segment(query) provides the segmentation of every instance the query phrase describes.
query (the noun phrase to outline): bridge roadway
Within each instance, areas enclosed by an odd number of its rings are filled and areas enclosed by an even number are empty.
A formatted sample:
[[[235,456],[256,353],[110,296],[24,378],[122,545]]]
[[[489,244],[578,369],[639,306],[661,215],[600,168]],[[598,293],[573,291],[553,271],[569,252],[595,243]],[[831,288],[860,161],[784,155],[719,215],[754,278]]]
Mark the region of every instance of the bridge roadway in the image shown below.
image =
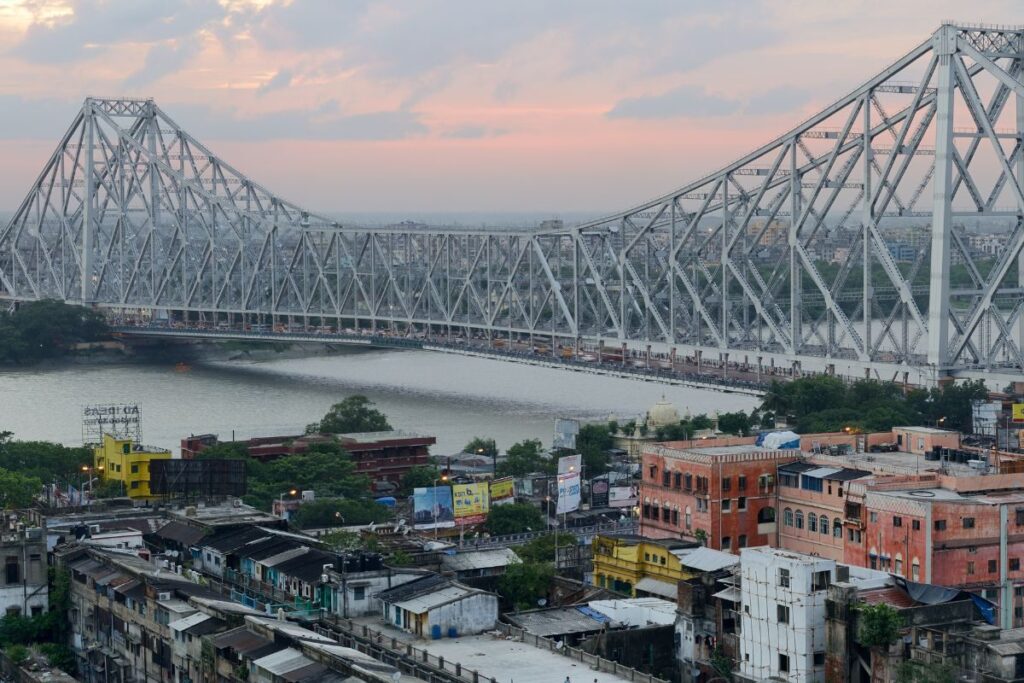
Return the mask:
[[[454,336],[448,338],[390,335],[380,331],[372,332],[309,330],[258,330],[254,329],[120,324],[112,327],[113,332],[122,337],[173,339],[243,340],[265,342],[312,343],[329,345],[346,345],[401,349],[417,349],[494,359],[579,372],[757,396],[763,395],[772,378],[789,378],[787,371],[777,368],[775,373],[765,373],[759,368],[737,363],[715,364],[705,361],[699,365],[683,358],[670,359],[630,349],[624,357],[620,349],[583,348],[579,353],[570,347],[561,347],[568,355],[548,352],[546,345],[536,346],[521,342],[499,346],[492,340]]]

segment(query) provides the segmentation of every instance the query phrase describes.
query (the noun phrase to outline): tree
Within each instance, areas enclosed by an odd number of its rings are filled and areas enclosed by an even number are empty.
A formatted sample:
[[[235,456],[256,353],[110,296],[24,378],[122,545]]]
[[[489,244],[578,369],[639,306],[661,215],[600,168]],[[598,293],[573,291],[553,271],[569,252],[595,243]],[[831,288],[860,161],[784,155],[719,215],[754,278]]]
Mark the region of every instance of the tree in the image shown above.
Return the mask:
[[[928,663],[911,660],[900,662],[896,670],[895,679],[897,683],[956,683],[957,679],[956,674],[952,667],[936,663]]]
[[[11,439],[11,432],[0,432],[0,468],[12,471],[26,476],[35,477],[44,482],[52,482],[55,478],[65,479],[72,475],[76,484],[82,465],[92,465],[92,454],[88,448],[79,447],[73,448],[54,443],[41,441],[18,441]]]
[[[13,313],[0,312],[0,363],[30,363],[61,355],[74,343],[95,341],[109,337],[109,329],[101,313],[86,308],[49,299],[21,304]]]
[[[712,428],[713,424],[712,420],[705,414],[694,415],[689,421],[690,431],[690,436],[691,438],[696,431],[709,429]]]
[[[505,461],[499,464],[497,470],[497,476],[512,476],[521,477],[531,473],[540,471],[550,473],[554,471],[554,462],[542,455],[542,443],[538,440],[530,439],[514,444],[508,449]]]
[[[857,636],[858,642],[867,647],[886,648],[897,640],[903,625],[902,618],[898,610],[885,603],[875,603],[877,604],[863,605],[859,606],[859,620]]]
[[[410,495],[415,488],[434,486],[434,481],[438,481],[441,477],[441,472],[437,467],[431,466],[415,466],[408,471],[403,477],[401,487],[403,492]]]
[[[528,503],[515,503],[495,507],[491,509],[485,527],[490,534],[497,535],[515,534],[531,531],[539,531],[546,528],[545,520],[539,509]]]
[[[24,475],[18,472],[0,468],[0,505],[5,509],[11,509],[22,508],[30,506],[41,492],[43,483],[37,478]]]
[[[516,554],[525,562],[548,562],[553,563],[555,559],[555,548],[556,534],[551,533],[534,539],[520,547],[516,548]],[[576,545],[578,542],[575,536],[565,533],[558,533],[557,538],[558,548]]]
[[[252,462],[249,469],[248,492],[245,501],[265,510],[283,492],[293,489],[314,491],[317,497],[342,497],[354,499],[364,499],[369,495],[370,481],[365,475],[358,474],[349,454],[336,443],[311,444],[307,452],[290,455],[265,463]]]
[[[291,522],[300,529],[329,527],[344,525],[362,525],[389,521],[395,516],[392,508],[370,500],[322,499],[303,503],[292,517]]]
[[[584,469],[588,477],[598,476],[607,472],[609,467],[609,451],[613,446],[612,434],[606,424],[584,424],[579,430],[576,440],[576,448],[582,457]]]
[[[361,433],[383,431],[387,431],[392,429],[385,415],[372,406],[376,405],[366,397],[361,395],[354,395],[332,406],[320,422],[311,424],[306,429],[307,433],[319,432],[336,434],[343,433]]]
[[[725,433],[741,436],[748,436],[751,426],[751,420],[745,412],[741,411],[725,413],[719,414],[719,430]]]
[[[498,453],[498,449],[495,440],[491,438],[485,438],[477,436],[473,438],[470,442],[463,447],[463,452],[476,454],[488,458],[495,458]]]
[[[555,574],[553,564],[545,562],[521,562],[508,565],[505,572],[498,580],[498,592],[518,609],[530,609],[537,606],[537,600],[546,597],[548,588]]]

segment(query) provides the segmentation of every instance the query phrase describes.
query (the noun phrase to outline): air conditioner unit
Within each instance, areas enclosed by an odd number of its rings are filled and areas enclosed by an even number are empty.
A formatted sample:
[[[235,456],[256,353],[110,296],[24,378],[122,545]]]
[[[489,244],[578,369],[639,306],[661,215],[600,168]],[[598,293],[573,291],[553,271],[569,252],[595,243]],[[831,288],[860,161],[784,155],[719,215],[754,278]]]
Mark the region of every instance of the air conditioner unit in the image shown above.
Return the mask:
[[[168,591],[158,592],[158,600],[163,601],[172,600],[172,593]]]

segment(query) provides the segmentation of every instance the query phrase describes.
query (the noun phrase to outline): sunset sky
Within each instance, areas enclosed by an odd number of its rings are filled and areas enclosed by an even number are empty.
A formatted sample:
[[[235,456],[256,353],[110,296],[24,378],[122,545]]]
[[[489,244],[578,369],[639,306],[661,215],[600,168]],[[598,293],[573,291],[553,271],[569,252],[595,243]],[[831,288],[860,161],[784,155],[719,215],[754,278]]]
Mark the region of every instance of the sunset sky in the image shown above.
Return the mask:
[[[924,40],[945,18],[968,23],[1023,23],[1021,0],[889,0],[885,1],[683,0],[277,0],[0,0],[0,211],[16,207],[86,95],[153,96],[169,115],[236,167],[283,196],[319,212],[334,212],[601,212],[621,209],[674,188],[767,140],[842,95]]]

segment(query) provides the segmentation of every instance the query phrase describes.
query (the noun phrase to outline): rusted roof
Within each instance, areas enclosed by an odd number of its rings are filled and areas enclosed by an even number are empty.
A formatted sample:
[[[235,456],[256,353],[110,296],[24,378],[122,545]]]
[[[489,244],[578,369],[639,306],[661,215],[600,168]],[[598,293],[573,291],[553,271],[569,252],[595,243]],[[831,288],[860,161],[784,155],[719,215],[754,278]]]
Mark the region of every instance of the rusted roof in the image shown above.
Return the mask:
[[[913,607],[916,603],[907,593],[896,587],[888,587],[884,588],[862,591],[857,595],[860,599],[869,604],[874,604],[885,603],[899,609]]]

